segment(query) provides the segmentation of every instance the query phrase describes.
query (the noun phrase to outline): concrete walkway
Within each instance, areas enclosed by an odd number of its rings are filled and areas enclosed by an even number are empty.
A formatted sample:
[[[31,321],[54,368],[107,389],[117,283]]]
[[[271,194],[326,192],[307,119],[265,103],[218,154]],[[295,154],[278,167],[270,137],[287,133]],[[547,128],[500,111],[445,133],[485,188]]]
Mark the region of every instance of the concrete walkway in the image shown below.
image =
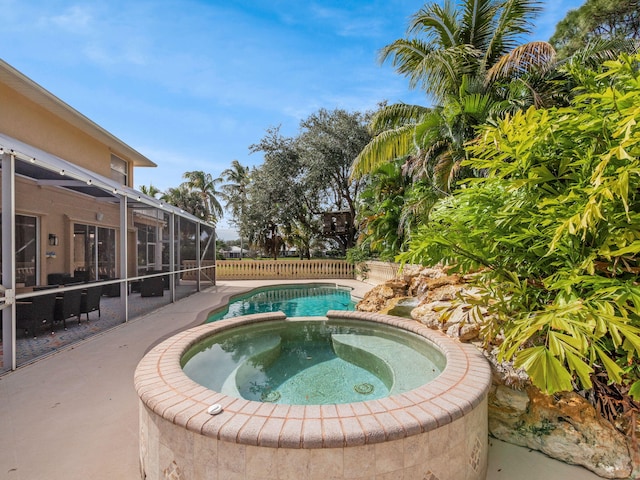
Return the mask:
[[[138,454],[138,399],[133,386],[133,373],[139,361],[152,346],[174,333],[201,322],[208,311],[226,303],[229,296],[268,282],[219,282],[217,286],[108,331],[41,360],[0,377],[0,480],[68,480],[83,479],[100,480],[139,479]],[[490,451],[488,480],[596,480],[601,478],[582,468],[570,466],[524,448],[516,447],[490,438]],[[353,281],[338,281],[344,285],[354,286],[354,296],[362,296],[372,286]]]

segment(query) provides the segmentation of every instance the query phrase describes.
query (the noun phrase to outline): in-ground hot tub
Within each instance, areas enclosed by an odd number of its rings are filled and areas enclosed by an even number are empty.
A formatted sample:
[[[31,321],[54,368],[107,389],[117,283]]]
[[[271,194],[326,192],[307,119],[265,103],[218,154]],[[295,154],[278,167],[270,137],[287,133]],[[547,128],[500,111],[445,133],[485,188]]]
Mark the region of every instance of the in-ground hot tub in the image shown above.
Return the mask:
[[[487,394],[490,383],[490,368],[480,352],[410,320],[383,315],[357,312],[332,311],[327,314],[328,321],[286,320],[282,313],[252,315],[208,324],[182,332],[157,346],[144,357],[136,370],[135,383],[140,399],[140,459],[143,478],[292,479],[484,479],[487,462]],[[315,350],[289,348],[290,325],[303,326],[305,340],[312,343],[319,337],[327,338],[336,355],[328,360]],[[322,370],[321,380],[303,380],[306,389],[315,383],[327,383],[323,392],[296,397],[290,393],[305,374],[313,370]],[[301,356],[300,363],[310,362],[311,368],[298,368],[292,373],[283,373],[281,363],[291,363],[297,351]],[[198,359],[199,352],[218,350],[211,366]],[[342,387],[349,395],[319,401]],[[215,416],[208,413],[209,406],[220,405],[223,411]],[[324,371],[332,361],[338,370]],[[341,367],[359,371],[342,374]],[[218,372],[212,380],[206,370]],[[406,348],[418,353],[413,358]]]

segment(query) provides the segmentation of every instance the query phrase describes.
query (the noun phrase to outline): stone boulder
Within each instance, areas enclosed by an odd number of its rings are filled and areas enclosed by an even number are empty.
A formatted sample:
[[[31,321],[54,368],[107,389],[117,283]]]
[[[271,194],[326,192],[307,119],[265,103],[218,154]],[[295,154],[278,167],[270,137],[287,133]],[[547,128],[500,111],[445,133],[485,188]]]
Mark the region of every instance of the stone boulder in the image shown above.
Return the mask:
[[[592,471],[603,478],[620,479],[631,478],[633,468],[627,438],[599,415],[591,404],[575,392],[566,392],[551,396],[543,394],[532,385],[523,392],[500,384],[494,384],[489,395],[489,431],[492,436],[507,442],[541,451],[553,458],[572,464],[580,465]]]
[[[401,311],[405,317],[405,309],[393,308],[400,304],[417,306],[409,310],[411,318],[461,341],[476,343],[491,363],[494,375],[494,384],[489,395],[489,433],[496,438],[543,452],[553,458],[572,464],[580,465],[605,478],[640,479],[640,455],[636,444],[599,415],[591,404],[581,396],[572,392],[547,397],[531,385],[527,374],[507,362],[497,362],[497,349],[482,348],[481,325],[488,312],[461,300],[475,293],[467,284],[468,278],[450,274],[443,268],[405,268],[398,278],[373,288],[357,306],[357,310],[383,313]]]
[[[372,312],[379,312],[389,307],[389,302],[393,299],[399,298],[407,296],[407,291],[408,285],[405,281],[397,279],[399,280],[393,280],[377,286],[370,290],[356,306],[357,311]]]

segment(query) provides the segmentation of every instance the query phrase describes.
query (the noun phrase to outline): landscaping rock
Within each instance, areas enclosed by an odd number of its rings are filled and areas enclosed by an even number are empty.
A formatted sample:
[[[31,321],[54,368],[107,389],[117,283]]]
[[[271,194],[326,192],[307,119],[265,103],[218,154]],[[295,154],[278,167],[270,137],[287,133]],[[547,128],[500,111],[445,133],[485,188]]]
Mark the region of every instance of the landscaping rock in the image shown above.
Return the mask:
[[[397,303],[407,303],[407,297],[413,297],[418,304],[410,313],[412,318],[433,329],[437,329],[461,341],[474,343],[481,349],[491,364],[494,376],[494,385],[489,395],[489,431],[492,436],[508,442],[541,451],[553,458],[582,466],[605,478],[640,479],[640,455],[630,439],[601,417],[587,400],[573,392],[547,396],[531,385],[528,377],[523,370],[514,368],[511,363],[497,361],[497,347],[488,351],[482,347],[480,326],[474,315],[486,315],[486,309],[472,313],[472,306],[460,301],[460,294],[474,294],[465,282],[469,279],[456,275],[450,275],[442,268],[405,268],[398,278],[372,289],[357,306],[358,310],[372,312],[390,312]]]
[[[584,398],[573,392],[566,392],[552,396],[544,395],[534,387],[529,387],[525,392],[500,385],[493,387],[489,395],[489,430],[492,436],[507,442],[541,451],[553,458],[572,464],[580,465],[592,471],[603,478],[620,479],[630,478],[632,471],[632,462],[626,437],[598,415],[594,408]]]

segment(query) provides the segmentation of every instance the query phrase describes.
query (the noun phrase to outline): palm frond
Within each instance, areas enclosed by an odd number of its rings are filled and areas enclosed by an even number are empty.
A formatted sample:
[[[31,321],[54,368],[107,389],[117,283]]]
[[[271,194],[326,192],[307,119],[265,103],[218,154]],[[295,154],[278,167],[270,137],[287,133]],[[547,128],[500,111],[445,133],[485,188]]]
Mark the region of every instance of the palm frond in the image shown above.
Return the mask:
[[[409,124],[415,124],[420,123],[425,116],[432,110],[429,107],[399,103],[397,104],[389,105],[382,108],[375,113],[371,119],[369,127],[371,134],[376,135],[384,131],[397,128]]]
[[[382,164],[407,155],[413,151],[414,147],[413,139],[414,125],[408,124],[392,130],[384,131],[370,141],[358,155],[354,160],[351,169],[351,178],[357,179],[376,170]]]
[[[460,43],[468,44],[473,46],[482,50],[489,44],[494,32],[494,27],[493,20],[496,10],[496,4],[494,0],[468,0],[463,3],[463,9],[461,27]]]
[[[382,48],[379,53],[379,63],[385,63],[390,57],[392,65],[398,73],[409,79],[410,88],[415,88],[423,79],[423,72],[427,69],[428,59],[434,49],[432,45],[419,39],[399,39],[388,45]]]
[[[516,48],[521,42],[524,35],[531,33],[533,26],[532,21],[538,14],[542,12],[542,2],[535,0],[506,0],[500,4],[500,8],[495,21],[495,32],[490,43],[486,46],[484,62],[485,68],[489,68],[502,56]]]
[[[460,168],[460,161],[458,161],[451,155],[452,151],[448,151],[439,156],[434,167],[434,183],[437,188],[443,192],[449,192],[454,181],[457,173]]]
[[[501,57],[488,71],[486,77],[486,84],[490,84],[498,80],[505,79],[512,79],[532,71],[538,71],[542,73],[546,73],[556,66],[556,52],[553,46],[547,42],[539,41],[524,44],[517,47]]]
[[[432,52],[425,62],[425,69],[422,73],[421,79],[423,90],[434,96],[438,103],[442,102],[446,95],[459,90],[463,77],[469,75],[475,75],[477,72],[477,59],[480,54],[480,52],[472,46],[467,44],[454,47],[448,49],[436,50]]]
[[[411,17],[408,30],[409,34],[420,34],[424,35],[426,40],[440,48],[450,48],[459,44],[459,29],[458,14],[453,3],[448,0],[446,0],[443,6],[435,3],[428,4]]]
[[[584,47],[577,50],[569,57],[559,62],[563,65],[565,64],[574,65],[582,65],[590,68],[594,68],[606,61],[616,59],[620,53],[626,52],[631,53],[637,52],[640,46],[637,40],[619,38],[613,39],[593,38]]]

